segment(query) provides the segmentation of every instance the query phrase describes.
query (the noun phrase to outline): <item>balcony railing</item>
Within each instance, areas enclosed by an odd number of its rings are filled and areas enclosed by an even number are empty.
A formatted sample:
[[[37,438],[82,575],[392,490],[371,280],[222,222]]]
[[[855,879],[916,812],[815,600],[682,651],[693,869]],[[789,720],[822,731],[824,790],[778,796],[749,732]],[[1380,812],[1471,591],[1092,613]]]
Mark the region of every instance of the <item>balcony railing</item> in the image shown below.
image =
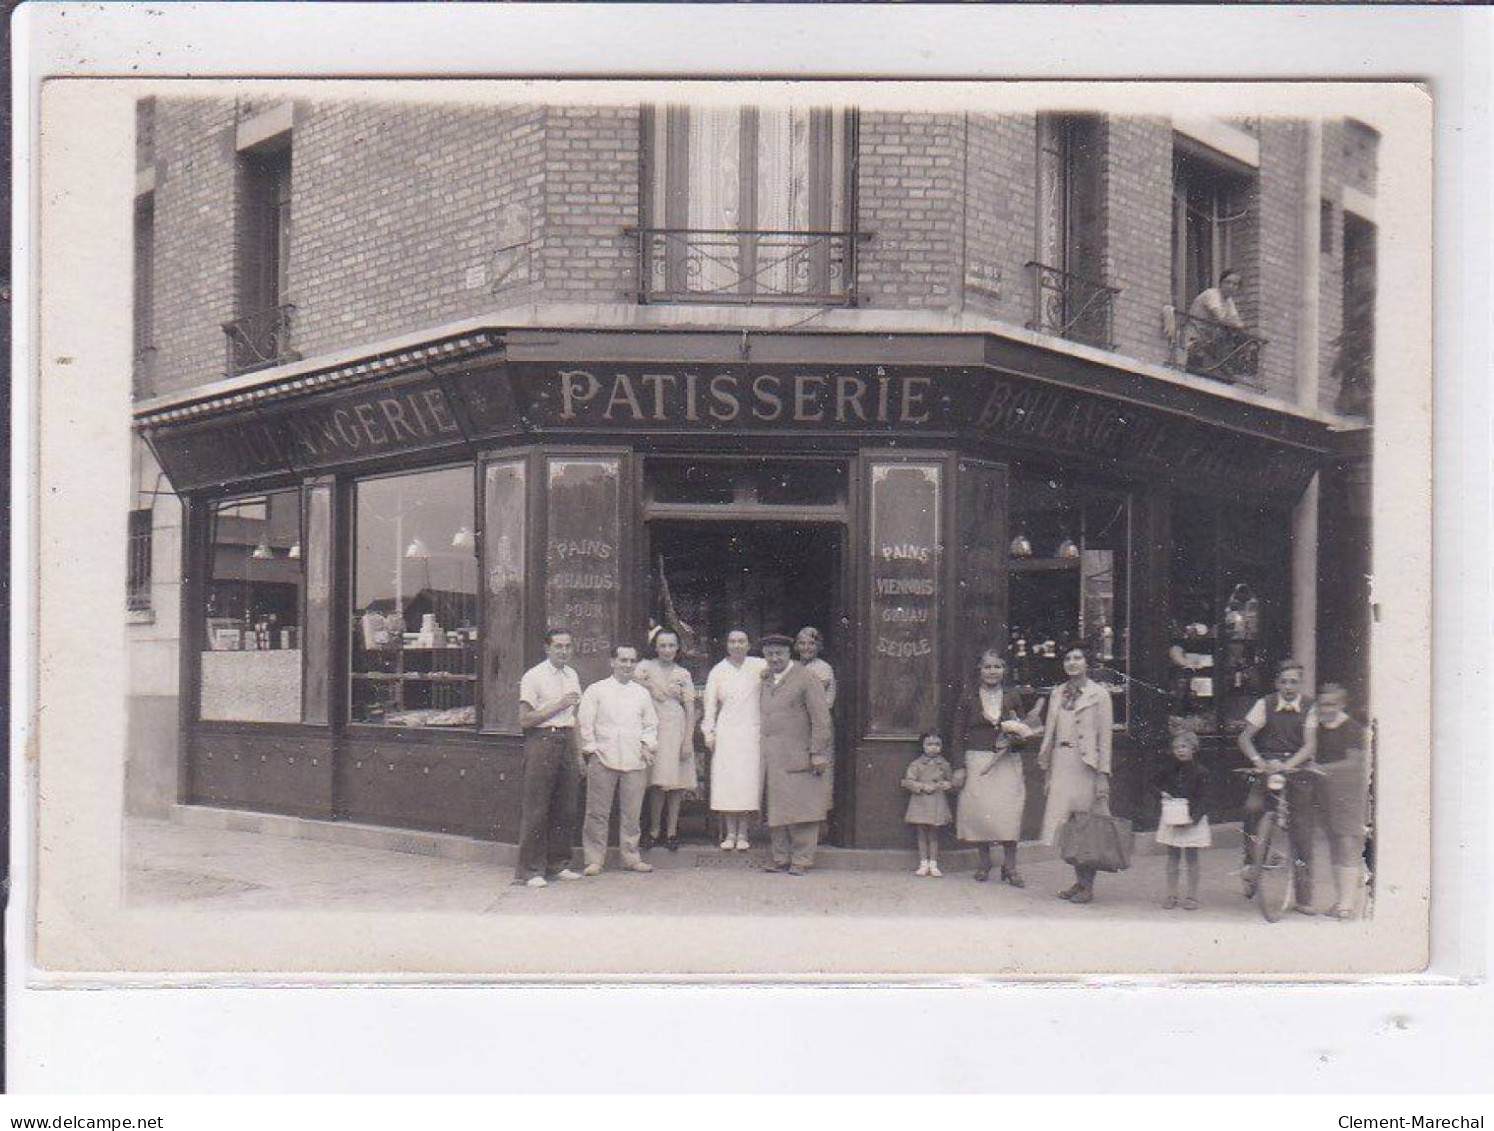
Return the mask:
[[[868,238],[868,233],[821,230],[721,230],[630,228],[626,232],[638,242],[639,303],[716,303],[854,306],[856,302],[856,250],[858,241]]]
[[[299,355],[290,348],[291,327],[294,305],[284,304],[221,325],[226,335],[226,366],[229,377],[297,359]]]
[[[1172,312],[1166,321],[1168,338],[1172,347],[1171,364],[1188,372],[1228,383],[1255,383],[1259,378],[1261,352],[1267,343],[1266,339],[1250,331],[1213,320],[1180,312]]]
[[[1114,300],[1120,290],[1099,282],[1030,260],[1026,265],[1032,280],[1032,318],[1028,325],[1030,329],[1105,349],[1113,346],[1113,318]]]

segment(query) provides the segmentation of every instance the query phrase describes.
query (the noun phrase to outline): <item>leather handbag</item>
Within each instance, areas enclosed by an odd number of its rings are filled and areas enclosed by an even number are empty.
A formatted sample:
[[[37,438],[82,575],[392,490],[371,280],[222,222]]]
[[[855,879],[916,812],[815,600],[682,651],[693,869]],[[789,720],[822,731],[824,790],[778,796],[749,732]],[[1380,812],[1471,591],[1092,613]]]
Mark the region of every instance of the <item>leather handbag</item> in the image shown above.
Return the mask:
[[[1072,814],[1059,831],[1058,846],[1062,860],[1075,867],[1088,867],[1105,872],[1119,872],[1129,868],[1134,844],[1134,832],[1130,821],[1098,813],[1083,812]]]

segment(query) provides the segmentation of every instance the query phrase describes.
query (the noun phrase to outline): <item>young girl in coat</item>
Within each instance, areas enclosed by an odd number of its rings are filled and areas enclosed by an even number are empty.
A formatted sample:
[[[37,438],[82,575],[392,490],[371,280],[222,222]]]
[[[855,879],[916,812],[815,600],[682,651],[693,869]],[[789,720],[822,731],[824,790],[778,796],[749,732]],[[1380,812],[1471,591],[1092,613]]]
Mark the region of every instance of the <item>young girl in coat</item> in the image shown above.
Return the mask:
[[[919,876],[942,877],[938,862],[939,828],[952,822],[951,812],[946,795],[953,787],[953,773],[950,763],[943,755],[943,741],[937,732],[927,731],[920,738],[921,755],[908,766],[901,785],[911,793],[904,820],[917,828],[920,854],[920,864],[915,874]]]
[[[1196,759],[1199,743],[1197,735],[1190,729],[1181,729],[1171,737],[1169,760],[1153,775],[1152,784],[1160,792],[1163,803],[1163,815],[1156,834],[1158,843],[1167,847],[1167,894],[1162,905],[1166,909],[1177,908],[1180,864],[1187,863],[1187,884],[1182,906],[1185,910],[1196,910],[1199,873],[1198,850],[1210,846],[1211,838],[1205,804],[1205,776]],[[1167,823],[1172,815],[1187,817],[1186,823]]]

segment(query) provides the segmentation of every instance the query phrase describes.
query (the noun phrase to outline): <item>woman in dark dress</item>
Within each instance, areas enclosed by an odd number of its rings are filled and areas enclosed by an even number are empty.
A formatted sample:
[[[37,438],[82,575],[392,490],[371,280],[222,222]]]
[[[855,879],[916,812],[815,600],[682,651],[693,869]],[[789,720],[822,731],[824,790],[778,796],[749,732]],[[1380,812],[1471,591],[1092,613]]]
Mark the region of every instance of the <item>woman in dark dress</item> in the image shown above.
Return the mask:
[[[1017,868],[1017,849],[1026,794],[1022,760],[1017,744],[1037,733],[1041,716],[1036,706],[1025,712],[1021,693],[1005,685],[1007,663],[1000,653],[990,649],[981,655],[978,681],[963,693],[956,709],[951,759],[958,796],[956,834],[961,840],[977,843],[980,860],[974,879],[985,882],[992,868],[992,847],[998,843],[1004,852],[1000,879],[1018,888],[1026,885]]]

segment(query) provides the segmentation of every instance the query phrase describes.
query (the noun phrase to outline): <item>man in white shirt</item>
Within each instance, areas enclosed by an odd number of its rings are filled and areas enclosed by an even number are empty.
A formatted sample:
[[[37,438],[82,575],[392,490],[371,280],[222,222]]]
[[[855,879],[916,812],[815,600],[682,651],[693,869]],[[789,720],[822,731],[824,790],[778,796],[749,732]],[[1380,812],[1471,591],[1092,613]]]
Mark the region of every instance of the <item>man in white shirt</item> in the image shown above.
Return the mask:
[[[608,824],[615,794],[619,796],[620,824],[620,854],[624,870],[643,873],[654,870],[640,856],[641,811],[648,782],[648,767],[653,764],[658,738],[658,720],[651,693],[632,679],[639,655],[633,645],[616,644],[611,661],[612,676],[589,686],[581,698],[578,713],[582,750],[586,757],[586,806],[582,832],[585,877],[598,875],[604,869]]]
[[[546,660],[525,672],[520,681],[520,724],[525,736],[518,861],[512,883],[538,888],[547,886],[549,877],[571,881],[582,877],[569,867],[582,766],[576,738],[576,714],[581,695],[578,674],[568,664],[572,650],[572,637],[565,629],[553,628],[546,633]]]

